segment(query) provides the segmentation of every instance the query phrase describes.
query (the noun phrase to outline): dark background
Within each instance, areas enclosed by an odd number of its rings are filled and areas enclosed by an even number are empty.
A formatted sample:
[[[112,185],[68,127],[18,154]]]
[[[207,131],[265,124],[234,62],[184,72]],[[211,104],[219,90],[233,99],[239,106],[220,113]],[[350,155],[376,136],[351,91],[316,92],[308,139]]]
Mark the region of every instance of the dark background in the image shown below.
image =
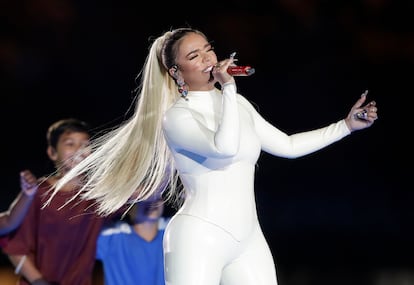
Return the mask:
[[[262,115],[281,130],[290,133],[321,127],[345,117],[353,104],[364,90],[369,89],[368,100],[376,100],[379,110],[379,118],[371,128],[356,133],[316,153],[294,160],[282,159],[263,153],[257,165],[256,190],[258,209],[263,228],[277,263],[280,285],[313,284],[398,284],[397,278],[414,283],[412,211],[413,193],[410,183],[412,151],[412,111],[414,44],[413,1],[369,0],[354,1],[290,0],[268,1],[171,1],[167,2],[117,1],[22,0],[0,2],[0,77],[2,137],[1,211],[6,210],[19,191],[19,171],[28,167],[39,177],[53,169],[46,155],[45,133],[50,123],[65,117],[76,117],[87,121],[100,130],[114,126],[130,115],[126,112],[132,102],[135,79],[144,62],[151,39],[171,28],[190,26],[202,30],[214,43],[219,59],[237,50],[240,65],[251,65],[257,70],[253,76],[236,78],[239,92],[257,105]],[[3,255],[2,264],[11,266]]]

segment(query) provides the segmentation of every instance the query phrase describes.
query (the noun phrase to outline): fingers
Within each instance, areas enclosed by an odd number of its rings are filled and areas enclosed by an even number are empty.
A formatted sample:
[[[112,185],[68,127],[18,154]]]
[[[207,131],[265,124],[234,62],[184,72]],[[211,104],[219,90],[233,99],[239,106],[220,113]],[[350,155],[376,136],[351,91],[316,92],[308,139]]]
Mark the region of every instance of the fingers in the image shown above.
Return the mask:
[[[365,108],[366,111],[367,109],[368,117],[371,118],[373,120],[379,119],[377,114],[378,108],[376,107],[376,103],[375,101],[371,101]]]
[[[375,101],[372,101],[362,106],[365,102],[368,91],[367,89],[357,101],[351,109],[346,119],[347,127],[352,131],[360,130],[371,126],[378,117],[377,113],[378,109]]]
[[[20,172],[20,182],[22,191],[28,195],[31,196],[34,194],[37,189],[38,185],[37,184],[37,179],[29,170],[25,170]]]
[[[229,67],[232,62],[232,60],[231,59],[227,59],[222,61],[221,61],[217,63],[214,67],[213,71],[219,72],[222,71],[226,71],[228,67]]]
[[[377,111],[376,102],[374,101],[372,101],[364,108],[370,112],[372,112],[376,113]]]
[[[225,60],[220,62],[215,65],[212,71],[212,74],[217,81],[222,85],[227,82],[234,80],[232,76],[227,71],[230,65],[231,63],[232,65],[232,59],[227,59]]]
[[[235,58],[236,54],[236,52],[234,52],[230,54],[229,58],[228,58],[217,63],[214,67],[215,70],[216,68],[216,71],[223,69],[223,70],[227,70],[227,69],[230,65],[234,65],[234,62],[238,60]]]
[[[354,115],[355,119],[366,120],[368,119],[368,114],[367,110],[363,109],[365,110],[363,110],[359,112],[358,112]]]
[[[21,182],[25,184],[31,184],[36,182],[36,179],[34,175],[28,170],[23,170],[25,171],[21,171],[20,174]]]
[[[365,101],[366,99],[367,93],[368,95],[368,90],[365,91],[365,92],[361,94],[361,96],[354,105],[353,107],[354,109],[359,108],[360,108]]]
[[[362,104],[366,101],[366,97],[368,93],[368,90],[364,90],[366,91],[361,94],[361,96],[354,105],[352,109],[354,110],[364,108],[358,112],[354,114],[354,118],[357,119],[364,120],[368,120],[368,118],[376,119],[377,118],[376,114],[377,110],[376,106],[376,102],[374,101],[369,102],[369,103],[362,107]]]
[[[376,103],[375,101],[371,101],[371,102],[364,106],[363,110],[360,111],[354,114],[354,118],[356,119],[373,121],[377,119],[378,118],[377,114],[378,108],[376,107]]]

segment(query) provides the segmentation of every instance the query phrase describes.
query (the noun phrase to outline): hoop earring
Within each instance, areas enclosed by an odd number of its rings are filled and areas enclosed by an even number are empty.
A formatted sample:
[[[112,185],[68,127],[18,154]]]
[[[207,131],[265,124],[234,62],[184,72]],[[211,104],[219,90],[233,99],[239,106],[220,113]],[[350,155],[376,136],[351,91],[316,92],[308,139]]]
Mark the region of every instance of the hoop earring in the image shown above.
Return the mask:
[[[185,82],[181,79],[177,79],[176,82],[178,86],[178,91],[181,95],[181,97],[185,99],[187,102],[188,100],[187,96],[188,94],[188,90],[187,90]]]

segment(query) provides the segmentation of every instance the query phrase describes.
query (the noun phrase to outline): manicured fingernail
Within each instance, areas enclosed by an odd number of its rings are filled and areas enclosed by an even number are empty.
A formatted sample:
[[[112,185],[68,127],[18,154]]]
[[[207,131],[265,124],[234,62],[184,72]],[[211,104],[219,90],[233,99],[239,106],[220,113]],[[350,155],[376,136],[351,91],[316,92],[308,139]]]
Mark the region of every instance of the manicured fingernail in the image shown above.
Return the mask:
[[[366,96],[368,94],[368,90],[364,90],[366,91],[360,96],[362,97]]]

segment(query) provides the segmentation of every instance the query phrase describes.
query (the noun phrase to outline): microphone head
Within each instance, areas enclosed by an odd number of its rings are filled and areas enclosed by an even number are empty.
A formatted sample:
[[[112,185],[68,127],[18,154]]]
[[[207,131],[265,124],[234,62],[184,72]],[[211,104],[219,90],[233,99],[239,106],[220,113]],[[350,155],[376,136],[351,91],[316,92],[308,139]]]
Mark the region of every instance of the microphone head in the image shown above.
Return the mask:
[[[254,68],[250,68],[246,70],[247,75],[249,76],[255,73],[255,69]]]

